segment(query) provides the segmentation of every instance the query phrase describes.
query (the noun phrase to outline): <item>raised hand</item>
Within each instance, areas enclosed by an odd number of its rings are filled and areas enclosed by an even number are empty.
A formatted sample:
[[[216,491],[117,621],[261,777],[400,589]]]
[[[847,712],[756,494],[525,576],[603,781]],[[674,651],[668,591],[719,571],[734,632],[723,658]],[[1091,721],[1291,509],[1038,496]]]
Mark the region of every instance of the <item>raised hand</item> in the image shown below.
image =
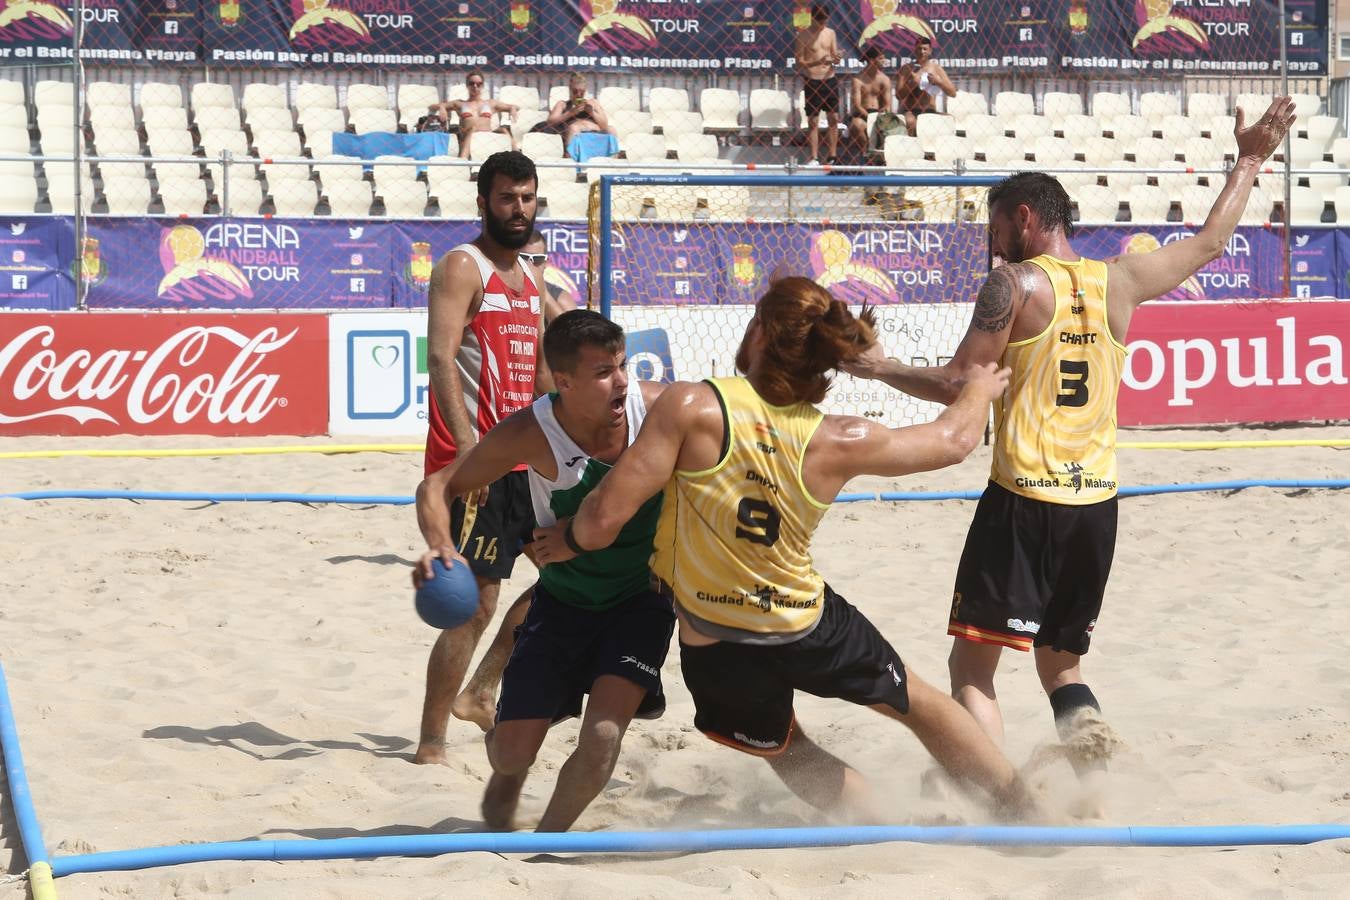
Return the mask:
[[[1295,105],[1289,96],[1275,97],[1262,117],[1248,127],[1244,127],[1244,112],[1240,107],[1235,110],[1235,134],[1238,158],[1249,157],[1261,163],[1280,147],[1295,119]]]

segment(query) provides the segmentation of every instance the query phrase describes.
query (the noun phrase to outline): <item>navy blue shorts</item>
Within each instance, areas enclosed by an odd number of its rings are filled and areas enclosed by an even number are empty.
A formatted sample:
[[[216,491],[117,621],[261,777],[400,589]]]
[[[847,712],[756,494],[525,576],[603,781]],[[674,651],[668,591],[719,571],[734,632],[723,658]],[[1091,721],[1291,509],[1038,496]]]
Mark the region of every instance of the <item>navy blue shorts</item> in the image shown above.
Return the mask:
[[[653,591],[642,591],[612,607],[597,612],[565,604],[537,585],[525,619],[515,632],[515,644],[503,674],[496,721],[547,719],[554,722],[581,714],[583,698],[600,675],[617,675],[647,690],[635,717],[654,719],[664,713],[665,703],[660,674],[676,621],[671,602]]]

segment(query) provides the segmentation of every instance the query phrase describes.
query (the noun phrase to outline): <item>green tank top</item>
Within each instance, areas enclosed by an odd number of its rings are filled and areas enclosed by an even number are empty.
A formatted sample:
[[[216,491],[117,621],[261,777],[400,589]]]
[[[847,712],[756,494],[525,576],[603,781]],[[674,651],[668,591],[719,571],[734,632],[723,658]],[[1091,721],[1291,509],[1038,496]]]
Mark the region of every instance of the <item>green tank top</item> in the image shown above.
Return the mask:
[[[603,549],[588,552],[569,561],[546,565],[540,570],[539,583],[562,603],[593,610],[605,610],[649,588],[649,563],[663,496],[659,493],[648,499],[622,528],[613,544]],[[584,498],[592,491],[612,466],[588,456],[559,425],[553,410],[556,393],[538,398],[533,405],[534,416],[550,445],[557,467],[557,478],[549,481],[532,467],[528,471],[531,499],[538,525],[545,528],[574,515]],[[646,412],[639,381],[630,381],[626,401],[629,447],[637,436]]]

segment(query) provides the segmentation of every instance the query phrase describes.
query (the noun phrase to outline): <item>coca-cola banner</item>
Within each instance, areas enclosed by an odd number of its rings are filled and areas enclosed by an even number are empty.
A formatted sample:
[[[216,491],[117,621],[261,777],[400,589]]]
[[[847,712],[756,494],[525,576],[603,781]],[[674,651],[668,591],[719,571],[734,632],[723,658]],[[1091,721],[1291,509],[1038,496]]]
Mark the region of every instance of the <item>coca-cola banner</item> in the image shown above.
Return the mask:
[[[696,71],[710,73],[790,71],[797,31],[810,25],[812,0],[163,0],[85,0],[85,58],[110,63],[336,68],[551,70]],[[1277,74],[1281,53],[1277,0],[836,0],[827,4],[848,66],[856,65],[860,47],[878,45],[890,65],[909,54],[918,38],[929,38],[938,61],[952,71],[1066,71],[1117,76],[1192,73]],[[0,0],[0,61],[34,62],[71,58],[74,7],[64,0]],[[1289,70],[1310,75],[1326,74],[1328,0],[1285,0]]]
[[[251,315],[69,312],[52,314],[0,313],[0,435],[56,434],[101,435],[117,434],[310,435],[326,433],[328,417],[328,332],[326,316],[301,314]]]
[[[392,296],[390,254],[394,224],[380,222],[219,218],[192,220],[100,217],[88,220],[81,270],[87,290],[86,301],[90,308],[252,309],[379,308],[389,306]]]
[[[65,217],[0,217],[0,308],[62,310],[75,306],[75,293],[73,275],[73,220]]]
[[[1350,338],[1350,303],[1331,301],[1294,301],[1241,304],[1148,304],[1137,310],[1128,335],[1129,355],[1119,400],[1118,415],[1120,425],[1212,424],[1344,419],[1350,411],[1350,369],[1347,365],[1346,345]]]

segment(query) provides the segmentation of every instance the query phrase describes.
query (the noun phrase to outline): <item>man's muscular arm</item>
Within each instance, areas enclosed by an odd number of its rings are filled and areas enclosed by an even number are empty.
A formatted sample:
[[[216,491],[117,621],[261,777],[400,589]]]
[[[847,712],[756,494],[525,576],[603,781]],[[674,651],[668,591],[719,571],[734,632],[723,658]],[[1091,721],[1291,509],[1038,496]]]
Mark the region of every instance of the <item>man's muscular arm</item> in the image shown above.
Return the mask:
[[[971,368],[997,362],[1007,345],[1012,325],[1035,285],[1035,268],[1027,263],[1002,265],[991,272],[979,292],[969,328],[951,360],[940,366],[912,366],[886,357],[879,344],[874,344],[856,362],[843,366],[844,370],[857,376],[879,380],[895,389],[922,399],[948,404],[958,398],[967,373]]]

